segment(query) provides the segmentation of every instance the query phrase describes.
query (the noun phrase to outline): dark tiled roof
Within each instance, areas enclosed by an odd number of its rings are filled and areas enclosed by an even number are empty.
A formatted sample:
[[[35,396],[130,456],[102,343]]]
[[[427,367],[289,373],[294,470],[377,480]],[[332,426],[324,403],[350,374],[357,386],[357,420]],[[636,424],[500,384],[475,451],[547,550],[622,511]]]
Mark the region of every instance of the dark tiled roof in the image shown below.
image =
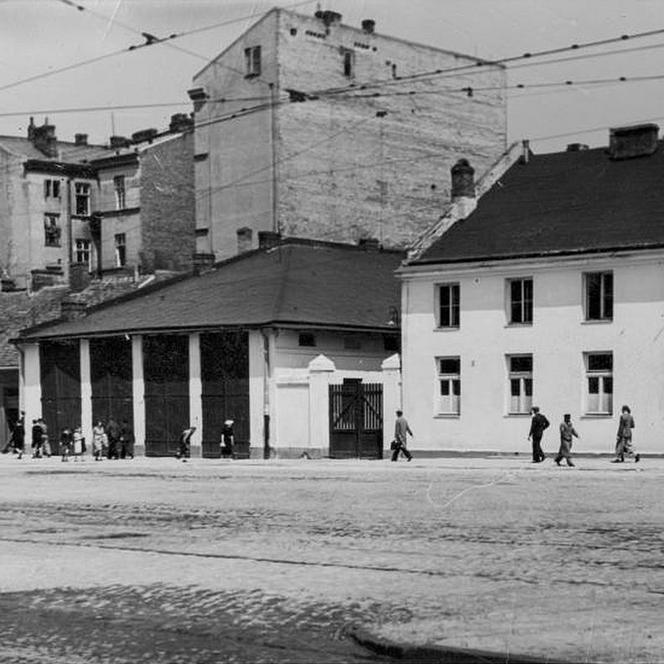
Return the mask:
[[[394,273],[404,256],[401,252],[366,251],[351,246],[316,243],[287,243],[273,249],[253,251],[217,265],[211,271],[138,293],[89,311],[85,317],[26,331],[23,336],[29,338],[88,336],[99,334],[238,326],[250,327],[269,324],[342,328],[393,329],[388,323],[392,307],[400,308],[400,290]]]
[[[77,145],[73,142],[61,141],[57,141],[57,145],[59,153],[58,158],[49,158],[34,146],[31,141],[24,137],[12,136],[0,136],[0,145],[15,153],[23,156],[29,159],[40,160],[58,161],[78,163],[86,163],[91,160],[107,156],[110,152],[108,147],[97,145]]]
[[[517,163],[481,198],[477,210],[465,220],[456,223],[413,263],[441,263],[534,256],[598,252],[619,249],[654,248],[664,246],[664,148],[661,143],[654,155],[622,160],[611,160],[604,148],[530,156],[528,163]]]

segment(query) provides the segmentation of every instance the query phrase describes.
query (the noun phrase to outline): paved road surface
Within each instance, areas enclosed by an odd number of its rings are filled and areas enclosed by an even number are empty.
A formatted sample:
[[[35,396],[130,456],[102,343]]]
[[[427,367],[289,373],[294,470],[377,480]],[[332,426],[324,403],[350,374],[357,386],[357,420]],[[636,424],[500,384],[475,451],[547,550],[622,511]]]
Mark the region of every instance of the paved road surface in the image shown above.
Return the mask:
[[[356,645],[344,635],[348,625],[362,625],[377,636],[404,642],[479,648],[580,662],[658,663],[664,661],[663,605],[664,599],[664,461],[645,460],[640,464],[610,465],[606,459],[578,459],[576,469],[558,468],[550,462],[533,466],[524,459],[443,459],[397,463],[361,461],[218,461],[194,459],[186,465],[170,459],[70,463],[0,456],[0,662],[106,663],[318,662],[343,663],[386,661]]]

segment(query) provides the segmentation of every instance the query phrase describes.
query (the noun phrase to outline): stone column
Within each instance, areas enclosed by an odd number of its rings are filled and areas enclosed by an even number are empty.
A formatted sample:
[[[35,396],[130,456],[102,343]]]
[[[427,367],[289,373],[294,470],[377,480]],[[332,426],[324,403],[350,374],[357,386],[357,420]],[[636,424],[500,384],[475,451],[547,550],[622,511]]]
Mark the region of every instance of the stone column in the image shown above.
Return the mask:
[[[145,454],[145,440],[146,432],[144,390],[143,356],[142,341],[142,335],[132,336],[131,342],[132,344],[132,399],[136,455],[142,449]]]
[[[189,420],[190,425],[196,427],[196,430],[190,439],[191,443],[191,455],[200,457],[202,453],[202,428],[203,420],[202,397],[202,385],[200,351],[200,333],[193,333],[189,335],[189,409],[190,413]]]
[[[399,354],[394,354],[383,361],[381,365],[383,380],[383,443],[384,455],[389,454],[390,443],[394,436],[394,422],[396,410],[402,409],[401,379],[401,364]]]
[[[90,355],[90,343],[88,339],[81,339],[79,344],[80,356],[81,405],[81,426],[82,434],[85,438],[87,449],[91,451],[92,443],[92,432],[93,424],[92,401],[91,368]]]
[[[39,344],[27,344],[22,346],[20,355],[21,361],[21,395],[20,397],[21,409],[25,411],[25,419],[26,451],[29,451],[31,441],[30,434],[33,420],[42,416],[41,407],[40,359]]]
[[[313,450],[320,449],[321,456],[329,456],[329,385],[336,368],[333,362],[321,353],[308,364],[309,376],[309,445]]]

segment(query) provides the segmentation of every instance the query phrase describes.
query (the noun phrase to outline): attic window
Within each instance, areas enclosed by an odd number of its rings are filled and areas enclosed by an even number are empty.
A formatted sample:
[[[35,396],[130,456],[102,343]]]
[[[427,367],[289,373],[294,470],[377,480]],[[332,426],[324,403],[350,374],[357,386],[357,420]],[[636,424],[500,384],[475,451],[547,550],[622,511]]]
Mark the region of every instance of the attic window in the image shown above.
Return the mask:
[[[248,78],[260,76],[261,72],[261,45],[250,47],[245,49],[245,77]]]
[[[301,347],[315,347],[316,345],[315,335],[312,333],[300,333],[298,339],[298,345]]]

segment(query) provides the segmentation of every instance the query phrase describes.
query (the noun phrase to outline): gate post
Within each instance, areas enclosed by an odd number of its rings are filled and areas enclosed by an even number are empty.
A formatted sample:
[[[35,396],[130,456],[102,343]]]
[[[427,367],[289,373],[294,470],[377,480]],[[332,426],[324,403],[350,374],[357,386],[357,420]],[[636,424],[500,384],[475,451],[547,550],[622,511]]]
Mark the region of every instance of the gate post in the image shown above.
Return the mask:
[[[383,361],[381,365],[383,377],[383,449],[389,451],[390,445],[394,431],[392,426],[396,410],[402,409],[401,380],[401,364],[399,354],[394,354]]]
[[[333,362],[321,353],[308,364],[309,376],[309,448],[320,449],[322,456],[329,456],[330,441],[329,436],[329,390],[330,380],[336,368]]]
[[[200,333],[191,333],[188,338],[189,342],[189,407],[190,415],[189,422],[190,426],[195,426],[196,430],[191,438],[191,448],[192,456],[202,457],[202,424],[203,420],[202,399],[202,384],[200,350]]]
[[[146,436],[145,406],[144,393],[145,395],[144,383],[142,335],[136,335],[131,337],[132,351],[132,401],[134,425],[135,449],[135,453],[138,453],[138,448],[142,450],[143,455],[145,455],[145,434]]]
[[[26,450],[30,450],[30,432],[33,420],[42,416],[41,392],[40,353],[39,344],[26,344],[21,347],[21,365],[20,369],[21,381],[20,408],[25,411],[25,418],[24,423],[26,435]]]
[[[90,351],[90,343],[89,339],[81,339],[79,345],[80,361],[81,401],[81,431],[87,443],[88,450],[92,450],[92,432],[93,426],[92,403],[91,368]]]

